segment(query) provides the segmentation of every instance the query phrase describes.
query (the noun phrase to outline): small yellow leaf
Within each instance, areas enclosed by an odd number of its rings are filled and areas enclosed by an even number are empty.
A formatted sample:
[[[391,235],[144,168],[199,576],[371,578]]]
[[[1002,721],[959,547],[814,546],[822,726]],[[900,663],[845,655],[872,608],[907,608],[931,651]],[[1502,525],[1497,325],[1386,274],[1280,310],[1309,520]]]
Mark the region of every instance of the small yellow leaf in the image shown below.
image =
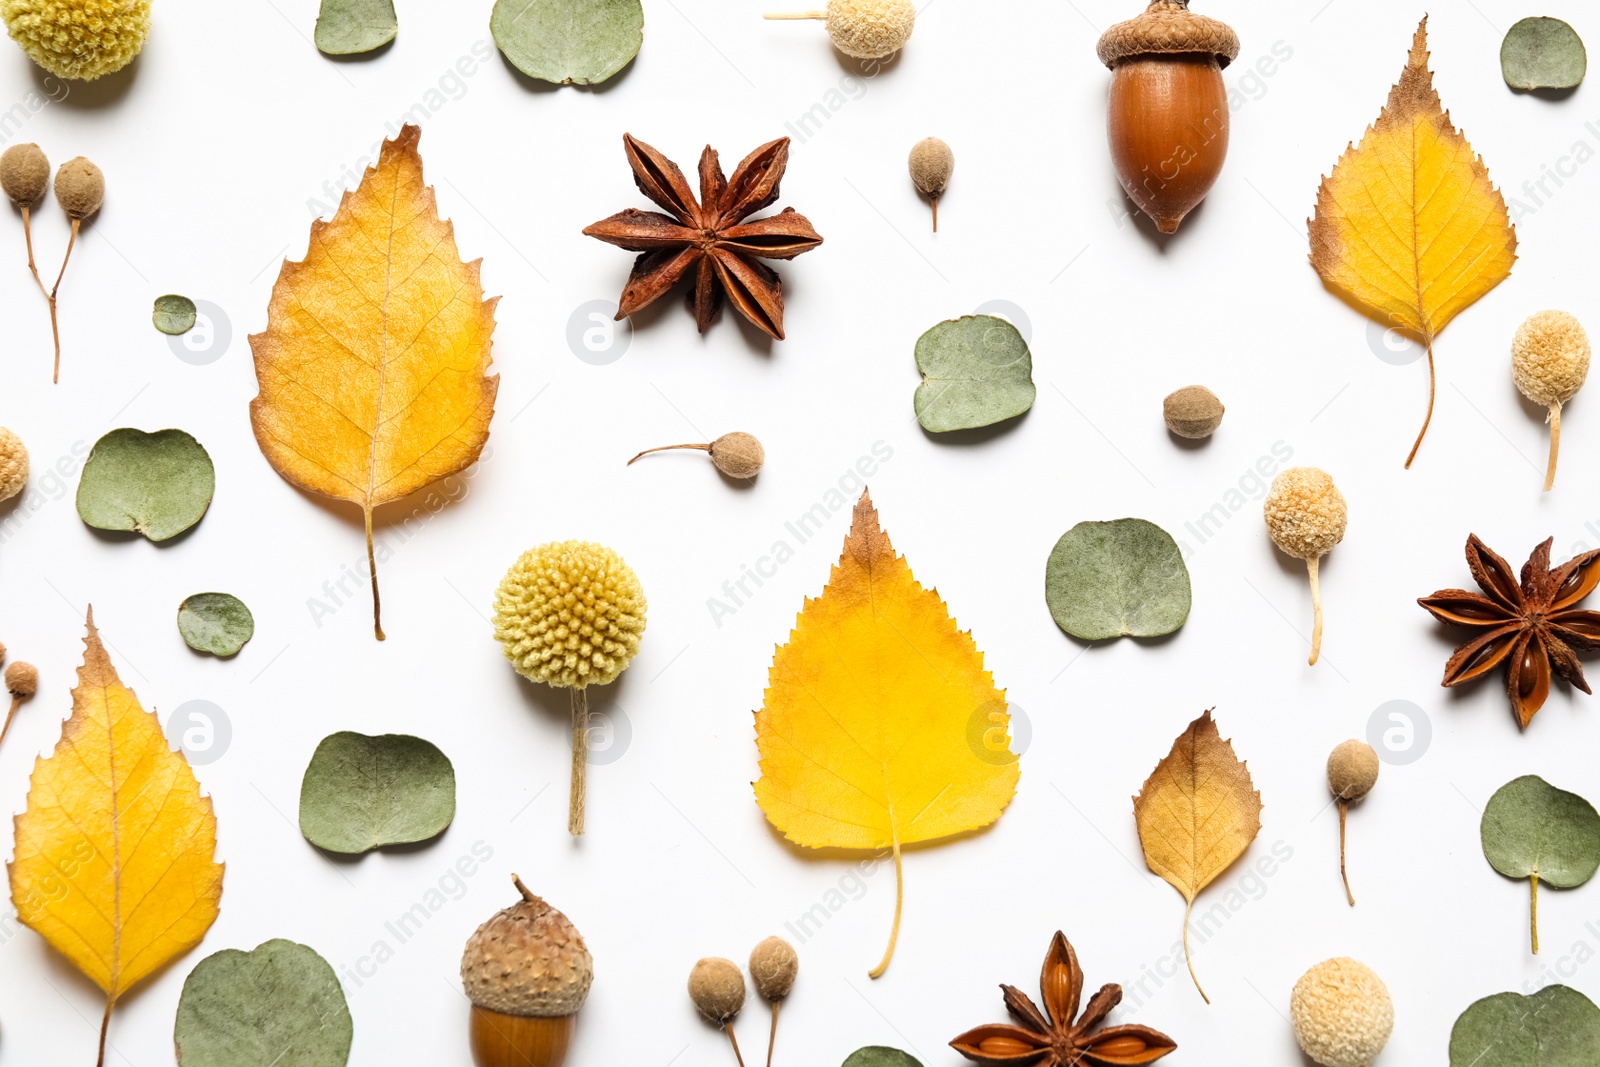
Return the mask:
[[[896,912],[888,947],[872,977],[881,975],[891,959],[901,917],[901,846],[975,830],[995,822],[1014,795],[1020,771],[1010,747],[1005,694],[997,689],[970,634],[957,629],[938,593],[917,583],[903,557],[896,556],[867,493],[862,492],[842,554],[820,598],[806,600],[788,643],[776,649],[763,708],[755,717],[762,776],[753,789],[769,821],[795,844],[811,848],[893,850],[897,884]]]
[[[1433,340],[1451,320],[1510,275],[1518,243],[1501,193],[1493,186],[1483,163],[1443,109],[1429,69],[1425,17],[1416,32],[1406,67],[1375,124],[1367,129],[1359,147],[1349,147],[1319,190],[1315,217],[1310,222],[1311,263],[1324,281],[1385,325],[1419,337],[1427,347],[1430,387],[1427,417],[1405,464],[1409,467],[1431,420],[1434,389]]]
[[[102,1058],[111,1008],[130,987],[199,943],[218,914],[224,866],[215,862],[216,826],[211,800],[203,796],[184,756],[170,749],[155,716],[142,710],[133,692],[121,684],[98,636],[90,611],[87,621],[86,651],[73,694],[73,709],[53,754],[35,762],[25,813],[15,819],[15,859],[7,866],[12,899],[20,921],[37,932],[107,994],[100,1040]]]
[[[1189,916],[1196,898],[1212,881],[1241,856],[1260,831],[1261,800],[1244,763],[1237,758],[1230,742],[1221,739],[1209,709],[1180,735],[1168,756],[1161,761],[1133,801],[1138,831],[1147,865],[1182,894],[1186,901],[1183,942],[1187,960]],[[1203,998],[1209,1003],[1190,962],[1189,972]]]
[[[439,220],[433,190],[424,184],[417,126],[406,125],[395,139],[384,142],[376,166],[367,169],[356,191],[346,194],[331,222],[314,221],[305,260],[285,262],[270,299],[267,330],[250,337],[260,391],[251,404],[252,425],[265,457],[284,478],[303,489],[362,507],[372,579],[376,637],[383,639],[372,536],[372,511],[472,465],[486,442],[499,379],[487,374],[497,298],[485,301],[479,277],[481,261],[461,262],[450,223]]]

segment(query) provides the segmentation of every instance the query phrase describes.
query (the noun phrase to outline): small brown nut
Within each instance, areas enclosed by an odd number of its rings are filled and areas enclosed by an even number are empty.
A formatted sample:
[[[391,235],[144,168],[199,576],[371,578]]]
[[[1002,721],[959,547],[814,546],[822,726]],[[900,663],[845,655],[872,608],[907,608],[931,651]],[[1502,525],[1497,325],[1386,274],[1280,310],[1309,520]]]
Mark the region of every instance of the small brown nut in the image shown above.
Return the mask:
[[[54,188],[56,198],[65,213],[75,221],[83,220],[97,212],[103,203],[105,188],[104,176],[99,167],[84,157],[76,157],[61,165],[56,174]]]
[[[764,999],[770,1001],[780,1001],[786,998],[792,990],[798,972],[798,956],[793,946],[779,937],[773,936],[765,939],[756,946],[749,959],[749,970],[758,994]]]
[[[11,664],[5,671],[4,680],[10,695],[17,700],[25,700],[31,698],[37,691],[39,678],[37,669],[29,663],[19,661]]]
[[[754,478],[760,471],[764,463],[764,449],[758,439],[748,433],[736,431],[723,435],[710,443],[709,450],[710,458],[718,470],[730,477],[743,480]]]
[[[1339,744],[1330,754],[1327,764],[1327,776],[1330,790],[1337,799],[1353,802],[1363,799],[1373,788],[1379,776],[1380,762],[1374,749],[1364,742],[1353,739]]]
[[[954,161],[953,152],[945,142],[935,137],[928,137],[916,143],[911,150],[908,161],[909,172],[915,187],[923,195],[935,200],[943,194],[953,173]]]
[[[743,974],[733,962],[724,958],[703,958],[695,964],[688,981],[688,990],[695,1007],[706,1020],[719,1027],[724,1026],[736,1017],[744,1005],[746,990]]]
[[[1178,436],[1188,439],[1202,439],[1211,436],[1219,427],[1225,411],[1223,404],[1208,388],[1198,385],[1190,385],[1175,391],[1166,397],[1163,402],[1164,420],[1169,431]]]
[[[31,143],[12,145],[0,154],[0,186],[16,208],[31,208],[41,200],[49,184],[50,171],[48,159],[38,145]]]

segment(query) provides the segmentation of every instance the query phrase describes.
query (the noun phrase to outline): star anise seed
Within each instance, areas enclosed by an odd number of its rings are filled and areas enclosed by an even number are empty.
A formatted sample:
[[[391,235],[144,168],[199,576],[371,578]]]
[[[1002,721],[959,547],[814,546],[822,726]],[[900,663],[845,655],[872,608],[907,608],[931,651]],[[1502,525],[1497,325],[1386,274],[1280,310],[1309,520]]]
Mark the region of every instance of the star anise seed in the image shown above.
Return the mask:
[[[1107,984],[1091,997],[1082,1015],[1078,1015],[1084,979],[1073,948],[1059,930],[1053,937],[1041,971],[1040,986],[1044,1009],[1040,1009],[1025,993],[1010,985],[1000,985],[1006,1007],[1019,1025],[991,1024],[974,1028],[949,1042],[966,1059],[996,1067],[1128,1067],[1151,1063],[1176,1050],[1173,1039],[1146,1026],[1128,1025],[1101,1028],[1104,1020],[1123,998],[1120,985]]]
[[[775,339],[783,339],[783,298],[780,277],[760,260],[789,260],[823,243],[807,219],[789,207],[774,216],[744,221],[776,202],[788,159],[789,138],[785,137],[760,146],[740,163],[730,179],[724,177],[716,152],[707,145],[699,163],[700,197],[696,198],[680,168],[648,144],[624,134],[625,151],[640,192],[671,214],[629,208],[582,230],[584,234],[640,254],[623,291],[616,318],[621,319],[653,303],[682,280],[692,280],[688,301],[700,331],[704,334],[724,297],[751,323]]]
[[[1478,678],[1503,662],[1507,663],[1507,689],[1513,713],[1524,730],[1548,697],[1552,672],[1577,689],[1591,693],[1575,650],[1590,651],[1600,647],[1600,612],[1577,609],[1577,605],[1600,585],[1600,549],[1584,553],[1553,569],[1550,565],[1551,538],[1536,547],[1522,570],[1519,583],[1508,563],[1471,534],[1466,545],[1467,565],[1486,596],[1459,589],[1445,589],[1417,602],[1440,621],[1477,630],[1478,634],[1455,650],[1446,665],[1442,685],[1448,688]]]

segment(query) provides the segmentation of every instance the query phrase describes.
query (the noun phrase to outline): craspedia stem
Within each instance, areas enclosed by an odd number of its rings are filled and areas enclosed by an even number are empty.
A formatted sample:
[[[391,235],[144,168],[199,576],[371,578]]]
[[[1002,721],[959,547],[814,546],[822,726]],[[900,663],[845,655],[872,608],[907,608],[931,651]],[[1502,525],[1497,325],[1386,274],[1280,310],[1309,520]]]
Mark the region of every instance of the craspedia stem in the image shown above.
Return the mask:
[[[1556,472],[1560,438],[1561,404],[1558,400],[1549,404],[1550,442],[1544,491],[1548,492],[1552,490]]]
[[[579,686],[571,688],[572,755],[569,802],[569,833],[575,837],[584,835],[586,799],[586,775],[588,746],[589,710],[585,687]]]
[[[764,14],[763,18],[769,20],[826,20],[827,16],[826,11],[812,11],[785,13],[772,13]]]

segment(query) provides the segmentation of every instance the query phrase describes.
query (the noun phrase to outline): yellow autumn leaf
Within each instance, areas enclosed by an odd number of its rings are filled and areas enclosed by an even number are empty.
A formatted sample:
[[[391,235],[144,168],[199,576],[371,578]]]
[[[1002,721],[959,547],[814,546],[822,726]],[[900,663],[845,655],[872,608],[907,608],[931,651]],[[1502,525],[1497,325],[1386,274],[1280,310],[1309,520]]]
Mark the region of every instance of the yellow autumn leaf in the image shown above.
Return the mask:
[[[17,916],[98,985],[107,994],[99,1041],[102,1064],[111,1010],[120,997],[141,980],[199,943],[218,914],[224,865],[215,862],[216,826],[211,800],[203,795],[183,755],[170,749],[156,717],[141,708],[133,692],[120,683],[89,612],[85,654],[73,695],[73,709],[53,754],[36,760],[25,813],[15,819],[14,859],[8,866],[10,889]]]
[[[486,441],[499,379],[487,374],[497,298],[485,301],[479,276],[481,261],[461,262],[450,223],[439,220],[433,190],[424,184],[417,126],[406,125],[395,139],[384,142],[376,166],[367,169],[357,189],[346,193],[331,221],[314,221],[305,260],[285,263],[271,295],[266,331],[250,336],[260,393],[251,403],[252,426],[263,453],[279,474],[300,488],[360,506],[365,522],[377,638],[383,640],[372,532],[373,510],[474,464]]]
[[[1244,762],[1237,758],[1230,742],[1222,739],[1208,709],[1179,736],[1168,756],[1161,761],[1134,799],[1135,820],[1148,867],[1184,895],[1185,903],[1183,946],[1191,977],[1204,1000],[1209,1003],[1189,959],[1188,924],[1196,897],[1241,855],[1260,832],[1261,801]]]
[[[996,821],[1014,795],[1020,771],[1011,749],[1005,693],[997,689],[970,634],[959,630],[937,592],[918,584],[904,558],[896,555],[867,493],[862,493],[839,561],[820,597],[806,600],[788,642],[776,650],[762,709],[755,715],[761,774],[753,789],[768,820],[792,842],[810,848],[892,851],[896,876],[896,907],[888,947],[871,977],[881,976],[894,953],[903,899],[901,847],[978,829]]]
[[[1429,69],[1425,17],[1416,32],[1406,67],[1375,124],[1368,128],[1358,147],[1349,147],[1319,189],[1315,216],[1310,222],[1311,263],[1325,282],[1385,325],[1418,337],[1427,347],[1430,398],[1424,423],[1405,463],[1409,468],[1431,420],[1435,388],[1433,341],[1451,320],[1510,275],[1518,243],[1502,195],[1492,184],[1484,164],[1443,109]]]

